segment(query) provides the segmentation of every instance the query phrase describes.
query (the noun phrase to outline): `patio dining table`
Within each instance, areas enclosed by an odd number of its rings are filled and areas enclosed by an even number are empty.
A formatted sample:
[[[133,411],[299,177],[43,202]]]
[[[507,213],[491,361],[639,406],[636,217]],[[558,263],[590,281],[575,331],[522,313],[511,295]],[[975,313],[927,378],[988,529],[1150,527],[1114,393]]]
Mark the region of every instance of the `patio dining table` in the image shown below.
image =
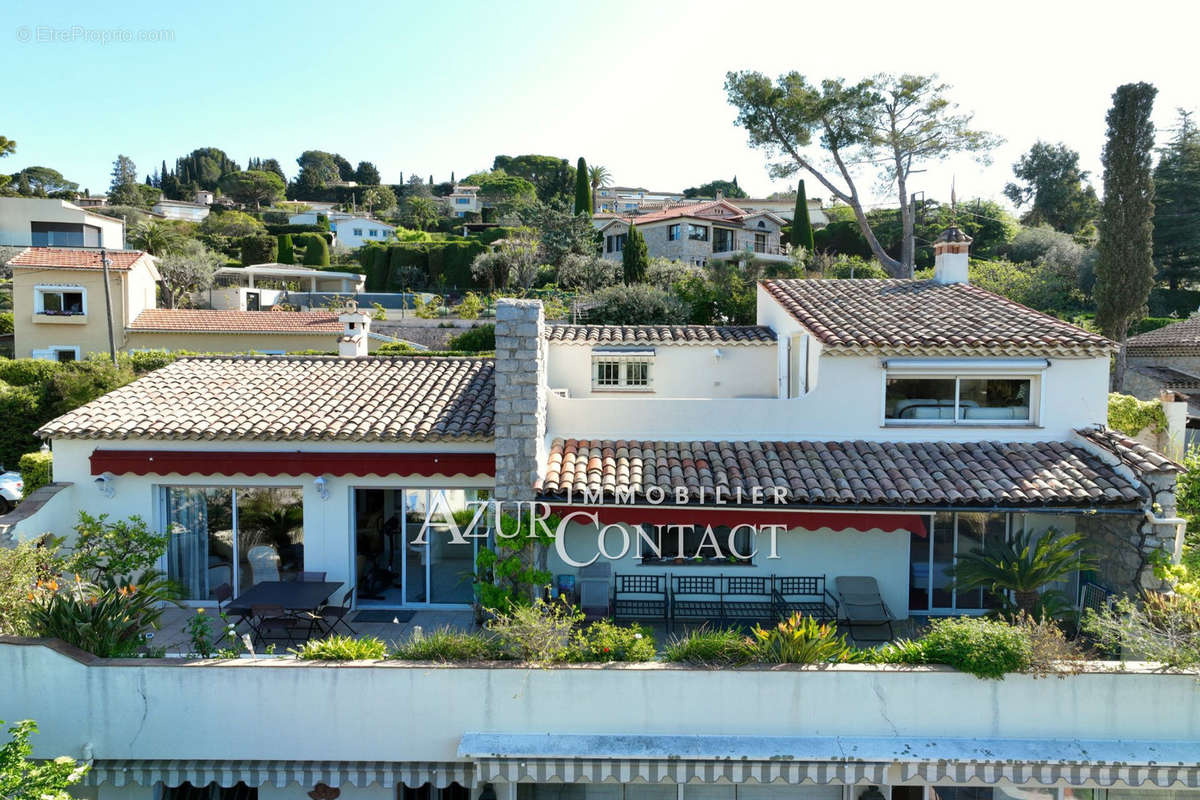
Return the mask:
[[[254,585],[248,590],[241,593],[235,602],[238,607],[248,609],[258,605],[270,605],[281,606],[287,612],[315,612],[339,589],[343,586],[343,582],[265,581]]]

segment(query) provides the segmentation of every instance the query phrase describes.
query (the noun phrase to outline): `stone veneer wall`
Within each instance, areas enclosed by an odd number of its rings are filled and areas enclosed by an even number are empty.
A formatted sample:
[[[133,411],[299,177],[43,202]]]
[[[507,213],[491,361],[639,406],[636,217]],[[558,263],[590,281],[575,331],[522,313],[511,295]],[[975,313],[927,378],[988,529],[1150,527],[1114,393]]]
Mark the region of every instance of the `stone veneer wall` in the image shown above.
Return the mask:
[[[547,405],[546,373],[547,343],[544,335],[544,314],[541,302],[536,300],[501,299],[497,301],[495,330],[496,344],[495,369],[495,441],[496,455],[495,498],[503,502],[532,501],[540,463],[544,460]]]

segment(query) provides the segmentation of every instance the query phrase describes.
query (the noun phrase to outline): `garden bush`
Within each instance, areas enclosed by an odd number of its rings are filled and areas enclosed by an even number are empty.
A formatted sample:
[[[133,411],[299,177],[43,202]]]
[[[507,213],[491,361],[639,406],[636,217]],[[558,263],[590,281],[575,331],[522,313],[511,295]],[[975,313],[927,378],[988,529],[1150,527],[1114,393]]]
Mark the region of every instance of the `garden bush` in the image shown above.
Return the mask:
[[[486,307],[485,300],[474,292],[467,292],[460,302],[454,309],[454,311],[460,319],[469,320],[479,319]]]
[[[0,314],[0,335],[11,334],[14,332],[14,312],[10,311],[2,311]]]
[[[1169,595],[1149,593],[1141,599],[1119,598],[1113,606],[1099,611],[1087,609],[1082,625],[1085,632],[1094,637],[1099,646],[1124,661],[1128,658],[1157,662],[1170,669],[1185,670],[1200,667],[1200,599],[1181,594]]]
[[[961,617],[932,620],[929,631],[921,638],[922,650],[929,663],[945,664],[980,678],[1002,679],[1005,673],[1023,671],[1031,665],[1031,648],[1028,638],[1020,629],[999,620],[982,618]]]
[[[804,616],[797,612],[770,628],[755,626],[752,631],[757,658],[769,663],[808,664],[838,663],[847,659],[853,649],[846,642],[845,634],[839,635],[835,624],[823,624],[810,617]]]
[[[1176,317],[1182,319],[1186,319],[1200,310],[1200,290],[1188,289],[1153,288],[1151,292],[1148,301],[1149,316],[1160,317]]]
[[[580,297],[580,304],[587,310],[587,323],[610,325],[642,325],[646,324],[669,325],[687,324],[688,320],[688,307],[670,292],[645,284],[637,284],[629,286],[622,285],[608,287]]]
[[[306,266],[319,267],[329,266],[329,247],[325,238],[318,234],[310,234],[305,237],[305,250],[302,264]]]
[[[867,663],[917,665],[928,663],[928,659],[922,642],[918,640],[900,639],[869,650],[859,651],[862,655],[861,660]]]
[[[572,637],[576,626],[583,618],[583,613],[565,601],[545,601],[539,598],[529,605],[510,604],[506,611],[496,612],[486,627],[496,636],[498,644],[509,657],[519,661],[535,663],[554,663],[570,660]]]
[[[13,469],[18,463],[21,455],[38,447],[41,442],[32,434],[38,427],[53,417],[44,413],[39,399],[40,392],[29,386],[14,386],[0,383],[0,419],[4,419],[4,424],[0,426],[0,466]]]
[[[450,338],[447,342],[447,348],[451,350],[477,352],[495,351],[495,324],[487,324],[471,328]]]
[[[448,627],[444,627],[427,633],[410,635],[407,639],[396,643],[391,657],[405,660],[446,662],[499,660],[506,657],[506,653],[494,636],[483,632],[468,632]]]
[[[24,486],[24,496],[27,497],[39,488],[52,482],[52,472],[53,456],[51,452],[43,452],[39,450],[21,455],[19,462],[19,468]]]
[[[344,635],[308,640],[303,646],[290,650],[301,660],[336,661],[352,661],[383,660],[387,654],[387,648],[383,641],[375,637],[364,637],[358,638]]]
[[[703,626],[673,638],[667,644],[663,655],[666,661],[712,666],[734,666],[749,663],[757,658],[757,648],[752,640],[736,629],[726,628],[712,629]]]
[[[174,587],[155,573],[147,573],[128,583],[115,577],[106,577],[94,583],[76,577],[74,582],[64,586],[53,578],[37,584],[30,602],[29,623],[34,635],[56,638],[99,657],[116,658],[135,656],[147,641],[146,633],[160,628],[160,619],[165,609],[164,601],[175,601]]]
[[[32,606],[29,599],[30,588],[42,583],[50,583],[62,570],[62,563],[58,553],[58,545],[53,540],[20,542],[11,548],[0,547],[0,635],[28,636],[34,633],[29,617]]]
[[[607,620],[602,620],[593,623],[574,634],[571,650],[571,660],[586,662],[642,662],[655,660],[657,652],[651,630],[638,624],[623,626]]]
[[[279,242],[275,236],[264,234],[244,237],[240,241],[240,255],[243,265],[250,265],[272,263],[277,261]]]

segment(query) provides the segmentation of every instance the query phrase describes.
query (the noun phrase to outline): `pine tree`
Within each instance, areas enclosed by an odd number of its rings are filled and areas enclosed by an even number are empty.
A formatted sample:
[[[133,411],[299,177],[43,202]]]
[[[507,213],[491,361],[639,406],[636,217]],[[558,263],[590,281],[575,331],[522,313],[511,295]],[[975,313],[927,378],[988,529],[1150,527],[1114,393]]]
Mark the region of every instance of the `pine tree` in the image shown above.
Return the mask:
[[[289,234],[281,234],[276,238],[278,239],[277,258],[278,262],[287,265],[294,264],[295,260],[292,236]]]
[[[800,179],[798,186],[795,208],[789,236],[789,242],[793,248],[802,247],[808,255],[812,255],[814,248],[814,238],[808,208],[804,180]]]
[[[112,179],[110,186],[110,191],[116,190],[120,186],[137,183],[137,169],[132,159],[124,155],[118,155],[117,159],[113,162]]]
[[[591,216],[593,212],[591,189],[589,181],[589,173],[585,159],[581,156],[578,160],[576,170],[574,209],[575,215],[584,214]]]
[[[630,285],[644,282],[649,262],[647,248],[644,238],[635,225],[631,224],[624,245],[622,255],[623,276],[625,284]]]
[[[1113,388],[1119,390],[1123,384],[1126,360],[1124,344],[1132,324],[1145,316],[1147,299],[1154,282],[1152,251],[1154,196],[1151,162],[1155,130],[1151,118],[1156,88],[1146,83],[1120,85],[1113,95],[1113,105],[1107,115],[1108,133],[1102,156],[1104,192],[1099,223],[1098,253],[1094,294],[1097,306],[1097,323],[1106,336],[1120,343],[1112,383]]]
[[[1155,261],[1158,267],[1158,279],[1167,281],[1171,289],[1176,289],[1182,283],[1200,278],[1200,131],[1192,120],[1190,112],[1180,109],[1179,124],[1171,141],[1164,148],[1154,173],[1155,205],[1153,240]]]

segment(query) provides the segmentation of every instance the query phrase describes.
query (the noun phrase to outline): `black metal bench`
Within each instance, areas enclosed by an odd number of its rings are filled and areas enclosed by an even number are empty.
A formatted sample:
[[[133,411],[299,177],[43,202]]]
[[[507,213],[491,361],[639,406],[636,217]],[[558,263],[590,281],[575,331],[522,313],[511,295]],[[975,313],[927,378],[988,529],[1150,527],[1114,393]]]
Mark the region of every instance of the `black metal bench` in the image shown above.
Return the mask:
[[[838,617],[838,602],[835,596],[826,589],[825,576],[773,576],[772,581],[772,592],[777,616],[785,618],[796,612],[814,618],[822,622],[835,622]]]
[[[772,590],[773,578],[768,576],[743,575],[725,577],[722,597],[723,617],[731,621],[771,621],[777,616]]]
[[[668,617],[669,607],[666,575],[658,574],[624,574],[614,573],[612,610],[615,619],[660,619],[665,621]]]
[[[671,580],[671,616],[673,620],[697,620],[704,621],[723,619],[723,610],[721,598],[722,581],[720,576],[710,575],[672,575]]]
[[[671,577],[671,615],[674,620],[718,620],[724,622],[749,622],[768,621],[775,618],[776,612],[772,594],[772,579],[767,576],[748,575],[728,576],[722,575],[676,575]]]

